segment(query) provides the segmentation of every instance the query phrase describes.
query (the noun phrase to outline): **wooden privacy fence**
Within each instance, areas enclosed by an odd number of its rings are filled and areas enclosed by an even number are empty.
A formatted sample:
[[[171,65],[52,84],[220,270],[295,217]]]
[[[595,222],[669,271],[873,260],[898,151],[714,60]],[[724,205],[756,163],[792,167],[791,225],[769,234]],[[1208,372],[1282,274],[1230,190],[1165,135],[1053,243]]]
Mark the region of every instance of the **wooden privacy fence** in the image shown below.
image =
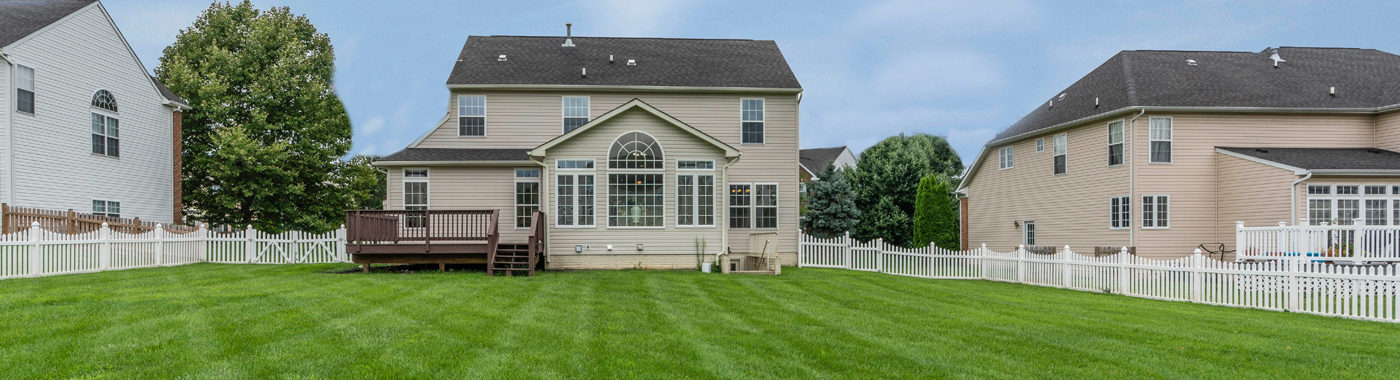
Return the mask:
[[[145,233],[129,233],[116,230],[107,225],[101,225],[94,231],[72,234],[47,229],[35,220],[27,229],[0,235],[0,278],[29,277],[161,266],[171,266],[202,262],[231,263],[259,263],[276,264],[349,262],[344,249],[345,228],[321,234],[313,234],[295,231],[271,234],[251,229],[225,233],[213,232],[201,227],[189,232],[170,230],[158,225]]]
[[[143,221],[138,218],[119,218],[74,212],[74,210],[56,210],[14,206],[0,203],[0,234],[7,234],[27,229],[34,223],[39,223],[41,227],[52,231],[73,234],[97,231],[104,223],[114,231],[126,233],[141,233],[153,231],[159,226],[163,226],[165,229],[182,233],[193,232],[197,227],[147,221]]]
[[[801,267],[839,268],[927,278],[991,280],[1085,291],[1112,293],[1154,299],[1315,314],[1387,322],[1400,322],[1400,264],[1346,265],[1299,258],[1253,262],[1224,262],[1205,256],[1198,249],[1190,256],[1164,260],[1134,256],[1122,248],[1118,254],[1096,257],[1077,254],[1067,247],[1058,253],[1043,255],[1028,252],[1022,247],[1013,252],[995,252],[983,247],[965,251],[953,251],[931,246],[912,249],[890,246],[878,240],[861,243],[844,236],[827,239],[815,238],[804,234],[800,236],[798,262]]]

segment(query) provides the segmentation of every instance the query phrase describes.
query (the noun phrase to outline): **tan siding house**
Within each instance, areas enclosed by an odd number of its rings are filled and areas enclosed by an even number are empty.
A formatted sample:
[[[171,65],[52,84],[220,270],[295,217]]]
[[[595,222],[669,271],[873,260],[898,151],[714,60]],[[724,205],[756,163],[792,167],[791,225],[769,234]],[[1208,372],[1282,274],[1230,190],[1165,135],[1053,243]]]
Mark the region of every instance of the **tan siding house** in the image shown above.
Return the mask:
[[[965,203],[964,245],[1006,250],[1022,244],[1071,248],[1085,254],[1097,247],[1131,246],[1140,254],[1153,257],[1187,256],[1198,247],[1233,249],[1235,221],[1254,226],[1304,222],[1351,223],[1370,214],[1369,224],[1400,225],[1400,145],[1400,96],[1376,84],[1400,66],[1400,57],[1374,49],[1282,48],[1256,52],[1123,51],[994,138],[966,174],[958,190]],[[1057,174],[1054,136],[1063,134],[1067,141],[1061,173]],[[1115,148],[1122,151],[1122,165],[1111,162]],[[1123,122],[1122,140],[1114,137],[1117,122]],[[1009,162],[1001,157],[1008,148],[1013,153]],[[1276,64],[1272,56],[1289,58]]]
[[[573,46],[562,46],[566,37],[470,36],[450,77],[447,113],[441,122],[400,152],[382,158],[377,164],[390,172],[386,209],[500,209],[501,242],[525,242],[530,210],[538,208],[547,216],[547,269],[693,268],[727,251],[739,266],[749,251],[751,235],[758,234],[771,243],[785,264],[795,264],[798,210],[798,111],[801,89],[773,41],[568,37]],[[422,188],[405,182],[428,182],[426,197],[404,195]]]

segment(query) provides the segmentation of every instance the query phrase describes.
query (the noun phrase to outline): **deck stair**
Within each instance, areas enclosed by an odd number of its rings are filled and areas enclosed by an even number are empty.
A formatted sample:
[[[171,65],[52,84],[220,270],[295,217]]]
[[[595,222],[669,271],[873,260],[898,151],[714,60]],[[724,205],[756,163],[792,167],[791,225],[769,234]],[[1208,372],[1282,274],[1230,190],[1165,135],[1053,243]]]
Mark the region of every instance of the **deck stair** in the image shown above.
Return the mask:
[[[494,274],[497,272],[503,272],[512,275],[518,272],[522,272],[533,277],[536,261],[532,259],[531,251],[528,244],[520,243],[501,243],[498,247],[494,256],[489,264],[488,273]]]

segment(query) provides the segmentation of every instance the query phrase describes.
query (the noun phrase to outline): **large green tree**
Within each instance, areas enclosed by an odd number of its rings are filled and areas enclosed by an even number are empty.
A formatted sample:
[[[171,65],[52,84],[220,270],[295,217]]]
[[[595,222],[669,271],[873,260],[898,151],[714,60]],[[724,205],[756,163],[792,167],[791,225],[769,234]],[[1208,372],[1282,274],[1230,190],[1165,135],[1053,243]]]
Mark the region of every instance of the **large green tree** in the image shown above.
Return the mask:
[[[862,240],[882,238],[888,243],[904,246],[913,246],[913,217],[919,180],[929,175],[940,175],[950,178],[958,176],[964,168],[960,159],[949,143],[942,137],[924,134],[902,135],[887,138],[862,152],[855,171],[850,174],[856,193],[856,203],[861,213],[861,221],[852,236]]]
[[[271,232],[292,229],[323,231],[339,226],[345,208],[353,206],[348,190],[369,182],[355,176],[374,175],[340,160],[350,148],[351,130],[347,113],[333,90],[334,53],[328,35],[319,32],[306,17],[292,14],[288,7],[275,7],[262,12],[246,1],[237,4],[213,3],[165,49],[156,72],[159,79],[193,107],[183,115],[183,201],[193,219],[216,224],[251,225]]]
[[[816,175],[819,180],[807,183],[807,211],[800,220],[800,227],[808,234],[816,237],[825,238],[841,235],[851,230],[858,224],[860,213],[854,202],[855,192],[848,181],[844,170],[836,170],[834,164],[830,164]]]

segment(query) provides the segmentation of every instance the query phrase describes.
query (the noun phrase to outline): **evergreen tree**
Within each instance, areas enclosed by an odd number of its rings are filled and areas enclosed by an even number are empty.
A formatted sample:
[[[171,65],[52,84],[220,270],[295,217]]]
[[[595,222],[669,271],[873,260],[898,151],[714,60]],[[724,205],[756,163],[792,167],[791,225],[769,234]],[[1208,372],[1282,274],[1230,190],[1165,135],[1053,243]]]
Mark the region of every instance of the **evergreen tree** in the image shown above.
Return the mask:
[[[830,164],[817,175],[818,180],[807,183],[807,211],[800,221],[800,226],[807,234],[821,238],[839,236],[854,228],[859,222],[860,213],[854,202],[854,192],[843,171],[837,170]]]
[[[862,240],[882,238],[888,243],[904,246],[912,246],[914,242],[913,219],[918,186],[921,178],[932,175],[940,175],[950,178],[959,175],[963,168],[960,158],[943,137],[922,134],[912,136],[900,135],[887,138],[862,152],[857,168],[851,175],[856,194],[856,203],[861,213],[862,221],[855,230],[852,236]]]
[[[913,237],[912,246],[926,246],[934,241],[936,232],[935,220],[937,211],[936,190],[943,187],[941,183],[936,183],[935,176],[931,175],[922,178],[919,182],[917,192],[913,226]]]

